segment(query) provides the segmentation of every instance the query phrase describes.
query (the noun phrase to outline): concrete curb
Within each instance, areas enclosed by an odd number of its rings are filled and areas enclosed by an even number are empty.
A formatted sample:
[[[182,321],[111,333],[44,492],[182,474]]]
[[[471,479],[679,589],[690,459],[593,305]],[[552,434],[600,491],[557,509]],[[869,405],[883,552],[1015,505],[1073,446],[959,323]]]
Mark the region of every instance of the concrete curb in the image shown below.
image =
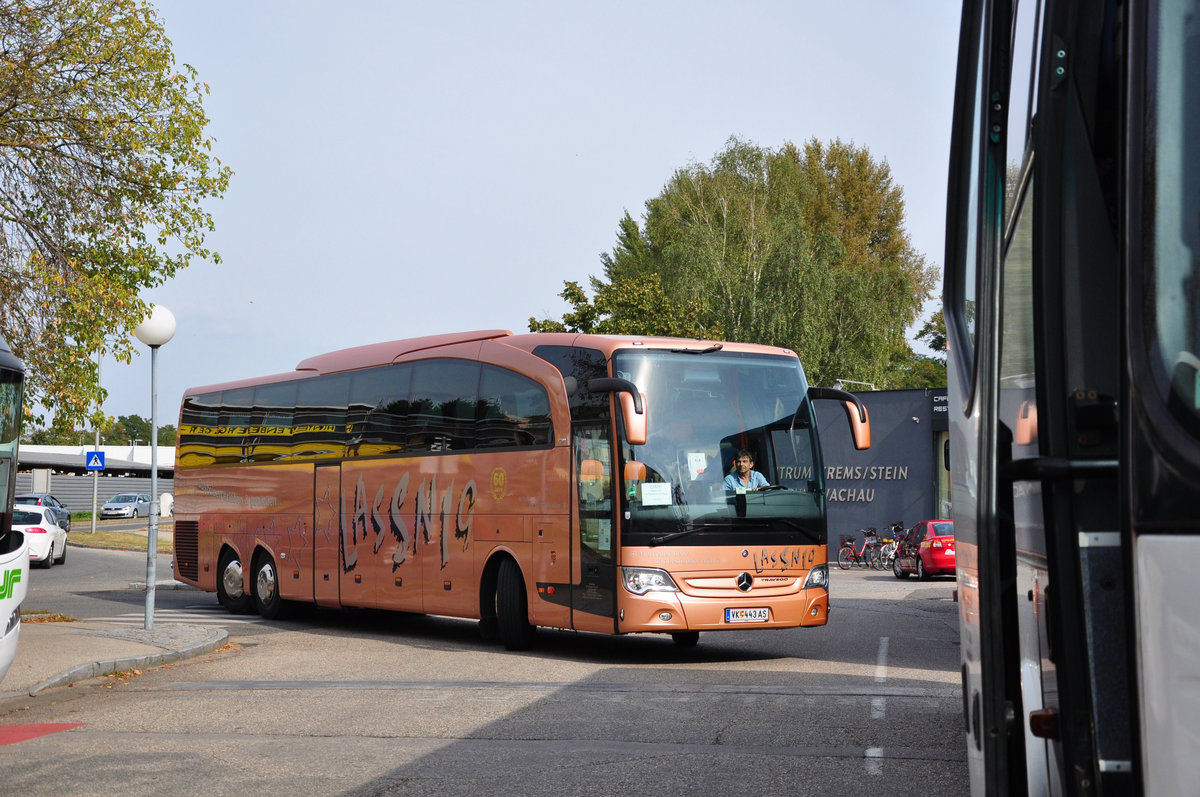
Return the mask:
[[[96,661],[83,664],[47,679],[29,688],[28,695],[33,696],[49,688],[63,686],[115,672],[153,668],[210,652],[225,644],[229,635],[225,629],[195,626],[184,627],[173,626],[165,634],[153,629],[148,631],[135,629],[108,632],[103,635],[162,647],[162,651],[142,655]],[[178,640],[182,629],[188,639],[178,646],[171,641]]]

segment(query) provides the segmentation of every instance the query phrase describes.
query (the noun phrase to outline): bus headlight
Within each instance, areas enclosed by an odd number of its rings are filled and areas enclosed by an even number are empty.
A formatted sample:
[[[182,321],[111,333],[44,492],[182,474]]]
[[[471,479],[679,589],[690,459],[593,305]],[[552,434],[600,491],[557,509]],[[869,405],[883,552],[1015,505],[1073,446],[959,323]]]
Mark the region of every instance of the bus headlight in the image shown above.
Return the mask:
[[[821,565],[812,568],[809,573],[803,586],[804,589],[816,587],[828,590],[828,571],[826,565]]]
[[[623,582],[626,589],[635,595],[643,595],[649,592],[663,591],[668,592],[678,592],[678,588],[668,573],[660,569],[635,567],[622,567]]]

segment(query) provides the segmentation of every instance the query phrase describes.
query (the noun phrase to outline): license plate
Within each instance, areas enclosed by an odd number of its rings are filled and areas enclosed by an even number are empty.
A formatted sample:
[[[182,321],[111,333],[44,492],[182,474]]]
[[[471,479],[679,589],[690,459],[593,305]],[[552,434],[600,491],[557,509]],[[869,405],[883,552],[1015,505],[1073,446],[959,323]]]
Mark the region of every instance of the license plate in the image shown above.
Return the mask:
[[[953,549],[948,549],[945,553],[949,556],[955,556],[955,550]]]
[[[754,608],[725,608],[725,622],[730,623],[748,623],[767,622],[769,619],[769,609],[766,607],[758,607]]]

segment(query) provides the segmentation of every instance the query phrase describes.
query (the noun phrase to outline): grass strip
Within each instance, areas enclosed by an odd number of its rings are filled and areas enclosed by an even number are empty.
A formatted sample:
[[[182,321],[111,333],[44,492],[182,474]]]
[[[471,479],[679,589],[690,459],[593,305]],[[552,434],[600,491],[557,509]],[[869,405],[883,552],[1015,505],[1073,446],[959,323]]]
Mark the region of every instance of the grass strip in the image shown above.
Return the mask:
[[[94,533],[81,529],[71,531],[68,538],[72,544],[87,547],[146,551],[148,535],[131,532],[111,531],[98,531]],[[158,553],[173,553],[173,535],[165,536],[160,532],[156,549]]]

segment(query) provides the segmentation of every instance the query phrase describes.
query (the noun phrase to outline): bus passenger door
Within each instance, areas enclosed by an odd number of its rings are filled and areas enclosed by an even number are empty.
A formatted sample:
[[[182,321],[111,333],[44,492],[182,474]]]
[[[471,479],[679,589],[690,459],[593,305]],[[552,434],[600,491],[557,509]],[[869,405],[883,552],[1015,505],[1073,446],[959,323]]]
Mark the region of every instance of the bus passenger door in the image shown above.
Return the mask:
[[[598,424],[577,424],[574,428],[573,437],[576,507],[574,530],[572,537],[572,627],[581,630],[611,633],[615,631],[615,589],[617,585],[615,558],[614,485],[613,460],[609,426],[606,422]]]
[[[340,482],[341,468],[339,464],[318,464],[314,470],[313,537],[313,594],[317,605],[340,606],[339,579],[340,556],[339,558],[341,505]]]

